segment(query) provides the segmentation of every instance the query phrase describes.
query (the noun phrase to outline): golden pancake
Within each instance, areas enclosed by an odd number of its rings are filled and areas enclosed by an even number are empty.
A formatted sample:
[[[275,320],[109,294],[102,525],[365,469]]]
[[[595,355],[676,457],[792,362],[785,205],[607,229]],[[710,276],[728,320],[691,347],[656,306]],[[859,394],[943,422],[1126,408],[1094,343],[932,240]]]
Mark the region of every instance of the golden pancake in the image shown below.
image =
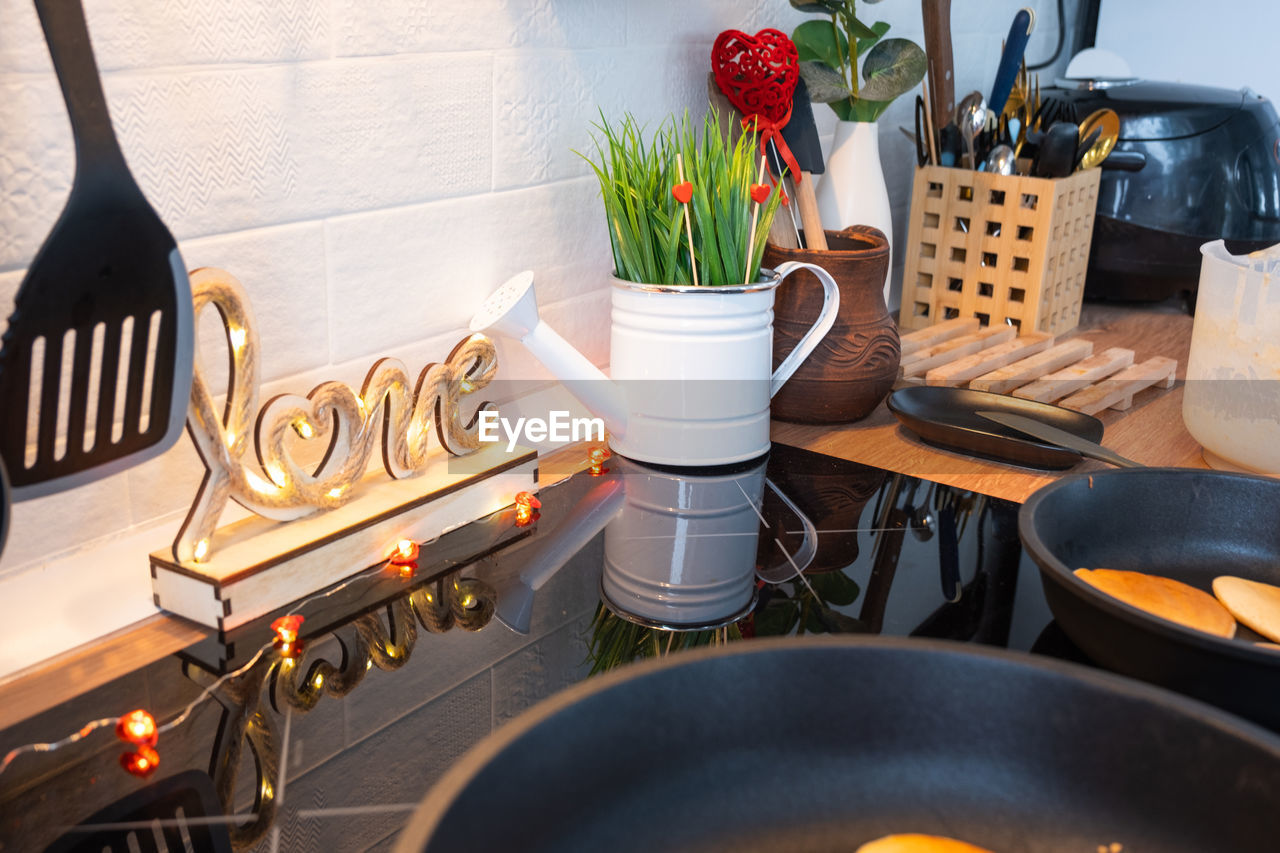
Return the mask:
[[[961,841],[945,837],[922,834],[894,834],[868,842],[857,848],[856,853],[992,853],[992,851]]]
[[[1075,570],[1076,577],[1113,597],[1150,614],[1194,629],[1225,638],[1233,637],[1236,630],[1236,623],[1230,612],[1211,595],[1184,583],[1168,578],[1137,572],[1106,569],[1082,569]]]
[[[1270,640],[1280,642],[1280,587],[1232,576],[1220,576],[1213,581],[1214,595],[1231,614],[1241,623]]]

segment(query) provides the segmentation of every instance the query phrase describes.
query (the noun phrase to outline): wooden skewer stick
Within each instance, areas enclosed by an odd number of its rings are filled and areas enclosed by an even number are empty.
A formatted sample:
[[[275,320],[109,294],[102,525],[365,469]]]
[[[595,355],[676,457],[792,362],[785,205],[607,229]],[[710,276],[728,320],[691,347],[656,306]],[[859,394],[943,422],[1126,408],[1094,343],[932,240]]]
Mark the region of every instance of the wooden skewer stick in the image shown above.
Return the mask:
[[[761,204],[753,200],[753,208],[749,240],[746,249],[746,259],[744,273],[744,284],[750,284],[749,275],[752,257],[754,253],[754,245],[759,212]],[[766,157],[762,154],[760,160],[760,165],[756,184],[762,184],[766,167]]]
[[[937,140],[930,110],[927,106],[931,104],[928,87],[927,80],[922,80],[922,98],[926,106],[923,115],[924,132],[926,139],[926,145],[930,165],[939,164],[937,152]]]
[[[688,241],[693,285],[698,286],[699,282],[696,259],[687,202],[682,202],[683,213]],[[676,157],[679,182],[683,184],[685,180],[682,163],[682,157],[680,153],[677,153]]]

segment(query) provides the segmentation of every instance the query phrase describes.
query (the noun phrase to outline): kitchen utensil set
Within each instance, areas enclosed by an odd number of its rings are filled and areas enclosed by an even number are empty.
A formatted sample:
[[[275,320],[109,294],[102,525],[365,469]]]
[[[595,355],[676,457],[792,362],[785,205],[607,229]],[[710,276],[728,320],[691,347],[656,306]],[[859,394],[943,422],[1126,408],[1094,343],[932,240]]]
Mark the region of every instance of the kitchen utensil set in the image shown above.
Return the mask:
[[[1038,177],[1061,178],[1080,170],[1095,168],[1109,157],[1119,137],[1119,118],[1111,109],[1098,110],[1078,125],[1072,105],[1057,99],[1041,100],[1039,80],[1028,75],[1024,53],[1035,22],[1034,11],[1024,7],[1016,14],[1003,47],[999,66],[989,99],[975,90],[944,115],[939,112],[943,101],[951,102],[953,88],[948,23],[938,17],[949,12],[949,4],[924,1],[926,39],[930,58],[930,84],[945,86],[946,98],[939,98],[936,90],[925,111],[935,119],[932,130],[920,118],[918,107],[915,134],[918,165],[962,166],[982,171],[995,169],[998,174],[1027,174]],[[1026,147],[1028,155],[1024,164],[1018,164]],[[959,140],[964,142],[964,152],[957,151]]]

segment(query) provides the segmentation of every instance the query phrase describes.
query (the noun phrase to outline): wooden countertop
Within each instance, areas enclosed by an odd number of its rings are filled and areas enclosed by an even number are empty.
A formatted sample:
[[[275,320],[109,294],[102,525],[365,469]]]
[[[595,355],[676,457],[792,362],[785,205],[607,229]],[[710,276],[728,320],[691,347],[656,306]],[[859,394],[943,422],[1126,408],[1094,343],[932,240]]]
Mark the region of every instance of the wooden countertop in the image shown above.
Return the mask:
[[[1157,355],[1177,359],[1179,383],[1172,389],[1148,389],[1137,394],[1129,411],[1107,410],[1098,416],[1106,426],[1102,444],[1120,454],[1151,466],[1205,467],[1200,446],[1188,433],[1182,421],[1182,393],[1193,319],[1175,301],[1154,306],[1085,305],[1079,327],[1071,336],[1093,340],[1096,352],[1115,345],[1135,350],[1138,361]],[[868,417],[854,424],[839,426],[813,426],[773,422],[773,440],[900,473],[919,477],[1021,503],[1035,491],[1067,473],[1105,469],[1111,467],[1088,459],[1066,472],[1046,472],[974,458],[928,446],[903,428],[883,403]]]

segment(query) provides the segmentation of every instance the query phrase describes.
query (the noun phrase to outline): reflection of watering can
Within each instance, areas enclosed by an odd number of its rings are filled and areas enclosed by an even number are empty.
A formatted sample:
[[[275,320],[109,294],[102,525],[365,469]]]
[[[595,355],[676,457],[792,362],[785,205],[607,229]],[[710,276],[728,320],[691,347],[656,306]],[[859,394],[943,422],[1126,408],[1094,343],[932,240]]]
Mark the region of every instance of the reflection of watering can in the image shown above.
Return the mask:
[[[778,491],[765,476],[766,459],[750,466],[710,473],[675,472],[655,469],[621,458],[608,476],[581,500],[527,558],[517,584],[498,590],[497,618],[520,633],[528,632],[534,593],[601,530],[605,530],[605,558],[600,587],[606,605],[621,617],[647,626],[679,630],[699,630],[722,626],[745,616],[755,604],[756,556],[761,523],[759,508],[765,487]],[[777,494],[799,515],[805,540],[794,556],[782,556],[780,566],[760,570],[759,576],[777,583],[803,570],[817,549],[816,531],[782,493]]]
[[[530,271],[514,276],[487,300],[470,323],[473,333],[491,329],[519,340],[594,414],[603,419],[615,452],[638,461],[677,466],[725,465],[755,459],[769,452],[769,401],[830,330],[840,302],[837,284],[825,270],[810,264],[788,262],[774,271],[762,270],[762,280],[751,285],[703,287],[644,285],[612,278],[611,380],[539,318]],[[808,268],[824,286],[824,303],[816,323],[777,369],[771,373],[774,291],[789,273]]]

